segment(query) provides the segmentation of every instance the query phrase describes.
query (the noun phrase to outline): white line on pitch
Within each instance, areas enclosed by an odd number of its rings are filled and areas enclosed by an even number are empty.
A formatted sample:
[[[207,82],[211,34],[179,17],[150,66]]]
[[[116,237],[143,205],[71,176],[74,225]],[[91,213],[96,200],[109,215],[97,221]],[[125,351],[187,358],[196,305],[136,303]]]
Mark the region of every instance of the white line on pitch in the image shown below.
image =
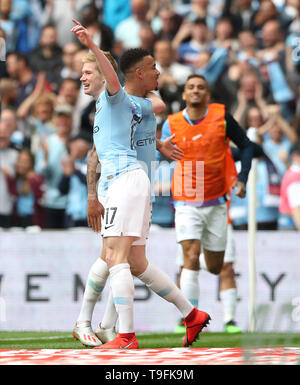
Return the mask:
[[[43,337],[32,337],[12,338],[14,337],[6,338],[0,338],[0,342],[5,341],[15,341],[32,340],[39,340],[60,339],[64,339],[73,337],[71,336],[51,336],[47,337],[45,336]]]

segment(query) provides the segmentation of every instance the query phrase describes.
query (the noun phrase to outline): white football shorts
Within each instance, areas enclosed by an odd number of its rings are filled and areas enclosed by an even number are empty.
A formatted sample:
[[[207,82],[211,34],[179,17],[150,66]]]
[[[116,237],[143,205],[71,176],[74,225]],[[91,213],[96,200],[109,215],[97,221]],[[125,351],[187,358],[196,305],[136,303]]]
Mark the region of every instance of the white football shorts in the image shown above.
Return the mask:
[[[136,237],[138,241],[141,238],[146,240],[149,230],[149,224],[151,220],[150,189],[150,182],[148,177],[144,170],[140,169],[136,169],[123,174],[110,185],[107,191],[106,197],[98,197],[105,210],[104,218],[102,218],[101,229],[101,234],[103,237],[130,236]]]
[[[210,251],[225,251],[227,238],[227,226],[228,222],[227,215],[227,208],[226,203],[207,207],[197,207],[189,205],[179,206],[175,207],[175,221],[176,237],[178,243],[185,240],[197,239],[201,241],[201,247]]]
[[[236,261],[236,251],[234,239],[233,234],[233,229],[231,224],[228,224],[227,229],[227,241],[224,258],[224,263],[235,263]],[[183,266],[184,262],[184,260],[182,248],[181,244],[178,243],[177,248],[176,264],[179,266]]]

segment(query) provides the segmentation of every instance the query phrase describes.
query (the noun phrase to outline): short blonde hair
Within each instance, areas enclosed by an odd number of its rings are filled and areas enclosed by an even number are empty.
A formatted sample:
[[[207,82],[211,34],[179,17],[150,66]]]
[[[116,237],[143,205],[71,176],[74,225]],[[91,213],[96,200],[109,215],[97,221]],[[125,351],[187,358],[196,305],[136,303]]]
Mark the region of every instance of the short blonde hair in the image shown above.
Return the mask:
[[[82,59],[82,62],[85,63],[96,63],[98,71],[101,73],[102,73],[99,65],[94,54],[95,53],[90,52],[89,53],[85,55]],[[103,53],[109,61],[113,67],[116,73],[118,72],[118,66],[116,61],[113,57],[110,52],[106,51],[103,51]]]
[[[33,112],[35,116],[37,108],[41,105],[49,105],[51,109],[52,114],[53,114],[55,106],[55,95],[53,94],[48,93],[40,96],[35,102],[33,106]]]

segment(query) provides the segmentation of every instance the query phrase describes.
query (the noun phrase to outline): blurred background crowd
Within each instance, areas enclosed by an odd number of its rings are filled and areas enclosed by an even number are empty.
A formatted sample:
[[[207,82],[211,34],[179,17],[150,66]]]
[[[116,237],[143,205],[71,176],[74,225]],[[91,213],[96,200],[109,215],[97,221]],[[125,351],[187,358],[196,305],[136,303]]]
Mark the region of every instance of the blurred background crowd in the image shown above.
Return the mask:
[[[258,201],[257,220],[259,229],[271,230],[293,227],[288,223],[280,222],[279,205],[281,180],[291,163],[291,150],[300,138],[300,1],[292,0],[108,0],[0,0],[0,35],[6,42],[6,60],[0,71],[0,228],[29,228],[33,226],[50,229],[86,226],[87,192],[86,184],[87,156],[92,144],[92,129],[95,104],[91,97],[84,95],[80,82],[82,58],[87,52],[71,34],[72,18],[79,20],[91,33],[95,41],[103,50],[111,52],[117,61],[124,50],[134,47],[143,47],[153,54],[160,72],[159,93],[167,105],[167,111],[157,117],[159,138],[162,125],[168,115],[184,108],[181,97],[184,84],[190,73],[204,74],[208,82],[213,102],[223,103],[244,129],[255,127],[266,156],[258,159],[256,188]],[[170,195],[170,174],[164,172],[163,165],[157,170],[156,199],[153,209],[153,223],[165,227],[173,227],[174,212]],[[231,212],[234,228],[247,229],[248,200],[233,199]]]

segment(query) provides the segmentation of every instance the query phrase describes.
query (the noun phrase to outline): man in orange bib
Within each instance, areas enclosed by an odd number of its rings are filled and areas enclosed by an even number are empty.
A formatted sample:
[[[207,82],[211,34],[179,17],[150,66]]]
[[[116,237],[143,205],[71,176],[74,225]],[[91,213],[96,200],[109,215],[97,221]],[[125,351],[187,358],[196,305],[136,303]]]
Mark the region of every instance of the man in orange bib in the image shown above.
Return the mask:
[[[177,242],[182,246],[183,260],[183,268],[181,273],[180,284],[181,289],[187,298],[197,307],[199,294],[199,287],[198,278],[200,267],[205,269],[214,274],[219,275],[223,267],[227,238],[228,223],[227,200],[227,194],[230,188],[236,188],[235,194],[244,199],[246,192],[246,185],[253,155],[253,146],[247,137],[246,133],[226,110],[224,105],[215,103],[209,104],[210,95],[208,89],[206,79],[200,75],[191,75],[187,80],[182,97],[186,104],[186,108],[182,111],[169,116],[162,129],[162,139],[171,135],[175,135],[173,141],[184,153],[183,158],[177,162],[173,175],[172,188],[175,210],[175,225]],[[233,172],[235,168],[229,145],[230,140],[236,145],[240,152],[242,168],[238,175]],[[231,295],[231,302],[236,300],[236,289]],[[203,264],[198,260],[201,253]]]

